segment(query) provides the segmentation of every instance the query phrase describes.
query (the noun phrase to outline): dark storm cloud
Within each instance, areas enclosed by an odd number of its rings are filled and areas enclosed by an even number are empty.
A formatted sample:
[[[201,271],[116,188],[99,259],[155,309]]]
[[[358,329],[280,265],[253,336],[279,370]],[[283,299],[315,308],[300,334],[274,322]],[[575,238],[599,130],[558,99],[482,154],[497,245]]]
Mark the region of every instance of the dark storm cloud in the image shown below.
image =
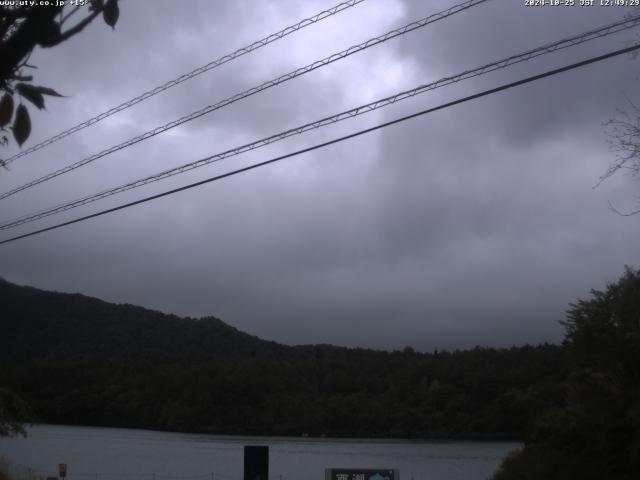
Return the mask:
[[[421,349],[518,344],[560,340],[562,332],[558,323],[570,301],[616,277],[624,265],[638,263],[637,220],[620,218],[608,210],[606,201],[629,202],[638,185],[620,177],[592,190],[610,158],[601,125],[622,101],[621,91],[634,91],[637,61],[617,60],[446,110],[272,166],[85,223],[1,247],[0,274],[13,281],[63,291],[73,291],[190,316],[214,315],[241,329],[266,338],[293,343],[323,342],[389,348],[411,345]],[[618,9],[527,9],[518,2],[496,0],[245,100],[3,202],[5,219],[102,189],[221,150],[609,22],[623,14]],[[34,138],[43,138],[264,35],[328,7],[332,2],[188,2],[124,2],[116,33],[97,23],[69,44],[34,56],[44,83],[64,91],[73,70],[74,97],[52,103],[48,113],[36,114]],[[192,111],[390,29],[450,6],[453,2],[400,2],[369,0],[361,6],[217,70],[201,76],[19,162],[0,178],[1,186],[16,185]],[[298,138],[100,203],[103,208],[283,153],[539,71],[619,47],[629,36],[621,35],[422,96],[395,107]],[[96,206],[54,218],[72,218]]]
[[[399,53],[418,59],[426,76],[433,70],[448,75],[512,55],[620,20],[628,10],[597,7],[525,8],[522,2],[490,2],[466,15],[457,17],[439,30],[433,28],[420,38],[413,36],[400,44]],[[623,101],[622,91],[635,89],[630,71],[638,72],[638,65],[627,57],[557,76],[520,89],[516,92],[497,95],[483,111],[483,117],[499,121],[494,132],[502,135],[504,141],[531,144],[546,137],[560,135],[571,129],[579,130],[593,125],[595,119],[605,111],[613,112],[614,105]],[[608,38],[589,42],[519,66],[512,70],[480,80],[478,87],[494,86],[497,80],[515,79],[584,59],[626,46],[635,37],[632,30]],[[409,19],[423,14],[425,7],[423,3],[408,1],[405,18]],[[548,105],[563,106],[549,113]]]
[[[379,224],[389,227],[381,235],[388,244],[426,260],[425,279],[439,272],[438,285],[426,294],[438,305],[450,303],[440,315],[455,324],[475,325],[474,315],[487,318],[479,324],[495,324],[488,331],[504,340],[514,337],[513,330],[526,329],[531,337],[554,332],[552,311],[561,319],[562,305],[579,293],[578,285],[585,287],[585,269],[592,284],[603,271],[612,271],[609,262],[635,262],[637,251],[630,236],[620,245],[620,237],[612,238],[611,232],[626,228],[602,208],[602,197],[591,190],[604,168],[601,124],[629,81],[630,59],[618,59],[604,66],[478,101],[476,105],[463,105],[422,120],[393,133],[385,133],[380,156],[387,178],[379,206]],[[514,25],[535,21],[508,1],[476,15],[477,30],[466,23],[463,36],[455,28],[439,37],[444,54],[437,59],[455,72],[460,58],[468,65],[478,65],[501,56],[487,57],[487,53],[503,51],[504,56],[614,20],[610,16],[594,11],[584,17],[563,15],[565,23],[549,17],[541,25],[530,24],[527,37],[514,35]],[[561,55],[564,62],[574,61],[602,50],[601,46]],[[399,50],[420,60],[424,54],[413,38]],[[501,19],[487,36],[486,25],[497,17]],[[509,52],[504,50],[503,25],[509,39]],[[428,74],[431,62],[423,62],[423,73]],[[613,48],[620,48],[620,38],[610,44]],[[478,90],[486,87],[483,81],[475,82]],[[414,9],[408,8],[408,19]],[[629,257],[620,252],[633,252]]]

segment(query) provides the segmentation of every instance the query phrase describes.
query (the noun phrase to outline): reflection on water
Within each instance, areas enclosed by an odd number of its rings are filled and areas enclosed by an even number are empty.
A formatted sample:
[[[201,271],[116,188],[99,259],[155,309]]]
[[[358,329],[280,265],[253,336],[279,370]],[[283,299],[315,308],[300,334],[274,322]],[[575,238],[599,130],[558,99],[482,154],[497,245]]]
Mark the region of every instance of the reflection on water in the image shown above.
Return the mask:
[[[243,445],[268,445],[270,449],[270,478],[288,480],[324,479],[324,468],[398,468],[402,480],[419,479],[442,480],[483,480],[490,476],[508,452],[518,447],[518,443],[502,442],[426,442],[350,439],[346,440],[326,439],[263,437],[237,437],[156,432],[139,430],[41,425],[30,429],[28,438],[0,439],[0,454],[15,465],[33,468],[36,473],[45,477],[57,475],[58,463],[68,463],[68,480],[208,480],[241,479],[243,472]]]

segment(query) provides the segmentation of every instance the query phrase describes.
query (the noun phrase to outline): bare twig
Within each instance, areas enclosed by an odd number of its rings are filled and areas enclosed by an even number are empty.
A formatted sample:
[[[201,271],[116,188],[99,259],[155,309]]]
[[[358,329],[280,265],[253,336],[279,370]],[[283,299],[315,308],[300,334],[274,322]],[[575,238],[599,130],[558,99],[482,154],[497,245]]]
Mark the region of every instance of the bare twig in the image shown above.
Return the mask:
[[[633,216],[639,214],[640,214],[640,209],[630,211],[625,213],[620,211],[614,207],[610,200],[609,202],[608,200],[608,208],[618,215],[621,216],[626,217]]]
[[[87,26],[102,12],[102,9],[97,9],[81,21],[68,30],[60,34],[60,35],[56,41],[53,45],[56,45],[79,33]]]
[[[610,151],[615,153],[615,159],[610,165],[606,172],[601,176],[597,186],[620,170],[625,169],[629,170],[634,177],[640,176],[640,109],[627,95],[623,93],[631,110],[616,109],[616,117],[603,124],[608,128],[607,134],[609,137],[608,142]]]
[[[82,7],[80,6],[79,5],[74,8],[68,13],[62,17],[59,23],[60,27],[61,26],[72,16]]]

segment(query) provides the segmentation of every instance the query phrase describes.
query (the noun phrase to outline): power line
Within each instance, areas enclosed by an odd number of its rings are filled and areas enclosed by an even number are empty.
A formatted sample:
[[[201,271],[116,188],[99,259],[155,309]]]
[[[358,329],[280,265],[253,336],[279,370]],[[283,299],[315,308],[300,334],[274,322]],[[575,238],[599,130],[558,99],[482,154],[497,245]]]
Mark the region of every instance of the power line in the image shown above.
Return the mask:
[[[0,230],[6,230],[109,197],[136,188],[180,174],[221,160],[253,150],[302,133],[373,111],[426,92],[464,80],[478,76],[547,54],[628,29],[640,24],[640,15],[629,18],[551,43],[452,76],[446,77],[431,83],[421,85],[413,89],[401,92],[352,109],[281,132],[274,135],[209,156],[144,178],[35,213],[23,216],[0,225]]]
[[[3,161],[5,165],[54,143],[70,135],[99,122],[121,111],[131,107],[155,95],[208,71],[223,65],[242,56],[283,38],[304,28],[334,15],[365,1],[366,0],[348,0],[333,7],[269,35],[229,54],[224,55],[208,63],[139,95],[83,122],[59,133]]]
[[[430,113],[460,104],[502,91],[581,67],[634,51],[640,50],[640,42],[638,44],[595,57],[513,82],[509,83],[443,104],[402,117],[325,142],[238,169],[203,180],[111,208],[24,234],[0,241],[1,245],[80,222],[154,200],[209,183],[245,172],[305,153],[309,152],[399,123]]]
[[[105,156],[128,147],[178,126],[265,90],[347,57],[354,54],[440,20],[447,18],[455,14],[490,0],[468,0],[438,13],[429,16],[361,43],[300,68],[289,73],[232,96],[215,104],[203,108],[138,136],[53,172],[0,195],[0,201],[19,192],[81,167]]]

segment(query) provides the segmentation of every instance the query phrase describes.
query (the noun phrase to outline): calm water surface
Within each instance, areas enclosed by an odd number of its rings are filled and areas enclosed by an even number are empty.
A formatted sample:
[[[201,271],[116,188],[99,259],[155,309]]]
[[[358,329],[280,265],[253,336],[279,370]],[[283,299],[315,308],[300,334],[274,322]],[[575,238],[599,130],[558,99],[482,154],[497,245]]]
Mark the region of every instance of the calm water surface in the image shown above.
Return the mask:
[[[32,468],[38,475],[49,476],[57,475],[57,463],[68,463],[67,480],[223,480],[243,479],[243,445],[268,445],[270,449],[270,478],[277,480],[324,480],[324,468],[354,467],[367,468],[399,468],[401,480],[484,480],[494,472],[508,452],[518,447],[518,443],[500,442],[433,442],[352,440],[264,437],[238,437],[186,434],[121,429],[41,425],[30,428],[28,438],[0,439],[0,454],[15,466]]]

